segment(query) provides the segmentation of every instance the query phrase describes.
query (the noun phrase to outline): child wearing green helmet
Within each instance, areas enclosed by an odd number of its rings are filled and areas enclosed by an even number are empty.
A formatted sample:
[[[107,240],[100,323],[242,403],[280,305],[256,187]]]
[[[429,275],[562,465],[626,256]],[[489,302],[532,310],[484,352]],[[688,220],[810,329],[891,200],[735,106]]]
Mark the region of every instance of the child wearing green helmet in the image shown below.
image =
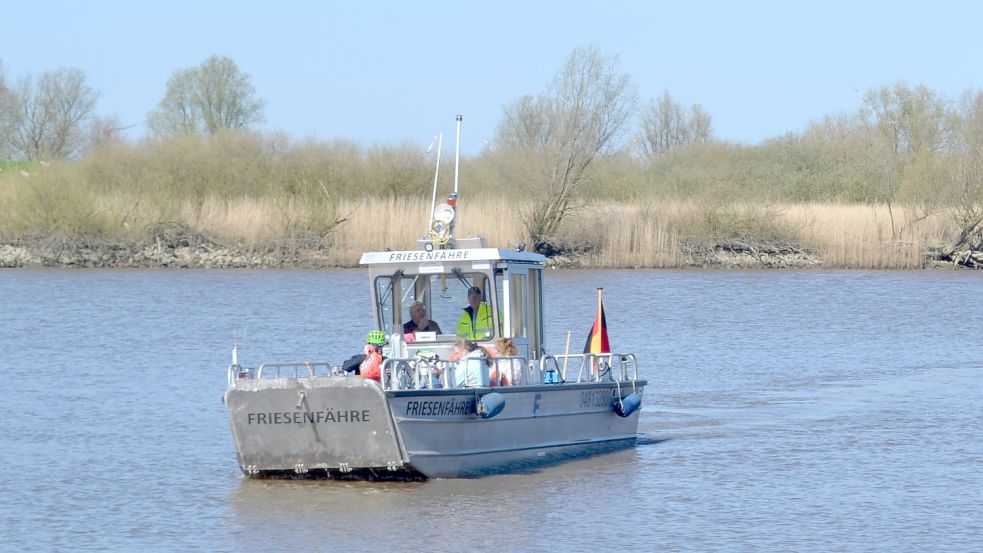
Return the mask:
[[[384,361],[381,348],[386,344],[386,336],[382,331],[377,329],[369,332],[366,339],[366,344],[364,348],[365,358],[359,366],[359,372],[363,377],[372,379],[377,381],[381,381],[381,368]]]
[[[379,346],[385,345],[386,341],[386,338],[383,332],[379,330],[373,330],[368,333],[367,338],[367,343]]]

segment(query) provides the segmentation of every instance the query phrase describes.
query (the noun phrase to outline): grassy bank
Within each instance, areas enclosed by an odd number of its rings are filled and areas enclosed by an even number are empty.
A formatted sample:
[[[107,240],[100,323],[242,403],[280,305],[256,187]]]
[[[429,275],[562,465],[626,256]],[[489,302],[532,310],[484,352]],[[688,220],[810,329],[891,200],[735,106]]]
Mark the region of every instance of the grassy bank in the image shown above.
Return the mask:
[[[565,226],[565,242],[575,245],[571,253],[578,265],[607,268],[661,268],[720,265],[713,256],[720,253],[742,254],[747,259],[732,263],[738,266],[780,266],[819,266],[831,268],[914,269],[925,266],[925,252],[934,245],[945,243],[954,231],[942,213],[916,222],[914,213],[895,213],[894,225],[887,207],[850,204],[777,204],[764,207],[744,204],[716,206],[694,201],[665,201],[640,204],[607,202],[576,212]],[[271,254],[271,264],[316,253],[322,265],[353,266],[363,251],[384,249],[414,249],[426,226],[430,202],[422,198],[368,198],[338,201],[326,214],[307,204],[250,198],[226,199],[208,196],[199,201],[183,201],[167,207],[168,220],[158,218],[164,208],[132,196],[112,195],[65,199],[63,206],[52,206],[55,211],[83,206],[92,218],[103,219],[103,227],[76,228],[54,226],[56,234],[81,237],[88,243],[103,241],[158,247],[162,236],[169,247],[203,245],[256,254]],[[459,214],[458,235],[482,234],[494,245],[512,246],[526,241],[520,216],[523,204],[502,198],[463,199]],[[7,241],[50,236],[38,227],[23,235],[4,233]],[[788,255],[798,255],[802,263],[774,261]],[[899,235],[897,225],[907,226]]]
[[[46,164],[5,164],[0,175],[0,242],[31,250],[57,245],[53,253],[41,253],[17,264],[65,264],[73,249],[89,249],[93,258],[80,265],[164,263],[183,247],[227,252],[223,260],[247,253],[247,262],[229,261],[229,265],[354,265],[364,250],[413,248],[427,226],[433,163],[413,147],[398,145],[365,149],[350,143],[292,142],[282,137],[244,133],[110,145],[78,161]],[[558,262],[606,268],[718,266],[912,269],[926,266],[926,252],[952,241],[958,231],[950,210],[942,206],[916,210],[874,201],[850,202],[824,190],[828,200],[796,199],[782,193],[783,184],[804,176],[771,171],[775,186],[767,190],[760,172],[743,171],[761,181],[738,181],[741,165],[731,158],[745,150],[719,147],[693,150],[685,165],[677,153],[650,167],[622,157],[604,161],[581,200],[585,206],[568,214],[555,238],[562,248]],[[495,246],[529,242],[522,216],[529,208],[524,182],[503,178],[506,161],[491,153],[465,163],[458,235],[483,234]],[[453,172],[449,163],[441,169],[443,197]],[[914,198],[909,205],[928,205]]]

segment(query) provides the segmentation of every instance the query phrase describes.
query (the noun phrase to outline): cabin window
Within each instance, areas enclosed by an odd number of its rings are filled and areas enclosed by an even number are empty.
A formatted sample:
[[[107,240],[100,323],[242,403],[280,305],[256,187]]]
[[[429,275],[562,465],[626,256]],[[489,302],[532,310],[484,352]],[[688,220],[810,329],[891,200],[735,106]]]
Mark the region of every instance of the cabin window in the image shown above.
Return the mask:
[[[539,358],[543,345],[542,297],[541,293],[542,287],[542,270],[530,268],[528,274],[528,278],[529,292],[528,296],[529,308],[529,317],[527,323],[527,331],[529,339],[529,345],[530,357],[534,359]]]
[[[527,328],[526,324],[527,316],[527,278],[526,274],[510,274],[509,279],[509,317],[511,324],[511,337],[527,337]]]
[[[412,320],[411,311],[411,306],[417,302],[421,303],[425,307],[423,308],[429,319],[432,314],[430,307],[430,299],[429,278],[425,275],[414,275],[412,276],[402,276],[399,280],[399,309],[400,313],[399,324],[404,325],[408,323]]]
[[[377,277],[375,281],[377,303],[376,307],[377,317],[383,331],[387,334],[403,333],[405,324],[412,320],[409,308],[417,301],[424,305],[428,318],[437,323],[440,329],[439,335],[451,340],[455,338],[462,316],[469,305],[468,298],[468,290],[474,285],[482,291],[481,301],[491,306],[492,299],[486,275],[482,273],[461,273],[448,273],[410,275],[402,274]]]
[[[386,334],[392,334],[394,326],[394,290],[393,288],[394,278],[389,276],[375,278],[376,312],[376,318],[378,322],[379,329]]]
[[[494,313],[499,311],[494,304],[495,296],[485,273],[458,273],[447,275],[447,291],[441,295],[439,302],[435,300],[434,312],[445,318],[439,321],[443,326],[443,320],[448,320],[448,327],[443,327],[447,333],[477,340],[490,340],[500,333],[500,311],[497,325]],[[481,294],[476,297],[480,316],[472,319],[468,315],[471,297],[469,291],[476,286]]]

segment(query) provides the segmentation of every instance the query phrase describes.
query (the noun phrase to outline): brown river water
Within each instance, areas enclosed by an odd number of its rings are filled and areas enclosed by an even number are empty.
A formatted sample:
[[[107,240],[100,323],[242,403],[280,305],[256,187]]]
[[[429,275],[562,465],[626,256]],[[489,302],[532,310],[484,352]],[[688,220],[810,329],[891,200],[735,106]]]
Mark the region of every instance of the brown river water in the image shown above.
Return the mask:
[[[473,479],[401,483],[248,480],[239,471],[222,400],[234,337],[242,364],[310,360],[339,362],[358,351],[370,324],[367,277],[360,271],[0,270],[0,369],[4,390],[0,423],[0,551],[978,551],[983,543],[983,314],[983,272],[829,272],[551,271],[546,275],[547,347],[561,353],[569,330],[573,350],[582,348],[594,316],[596,288],[602,285],[612,349],[637,354],[646,389],[636,448],[525,471]]]

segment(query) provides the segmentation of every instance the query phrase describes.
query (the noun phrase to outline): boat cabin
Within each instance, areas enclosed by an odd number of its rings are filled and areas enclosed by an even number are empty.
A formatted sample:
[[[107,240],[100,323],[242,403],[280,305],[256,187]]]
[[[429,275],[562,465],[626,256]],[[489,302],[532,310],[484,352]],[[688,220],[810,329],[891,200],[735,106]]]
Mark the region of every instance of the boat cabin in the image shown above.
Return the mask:
[[[359,263],[368,267],[375,324],[389,337],[386,357],[411,358],[419,354],[436,356],[447,360],[456,341],[464,337],[494,350],[494,340],[500,337],[512,338],[521,358],[536,360],[543,354],[542,277],[545,261],[544,255],[524,251],[524,247],[504,249],[486,247],[484,238],[451,239],[439,249],[427,240],[422,250],[371,252],[363,254]],[[429,319],[437,324],[439,331],[407,332],[404,326],[411,321],[410,308],[417,301],[424,306]],[[470,315],[469,290],[476,305],[477,318]]]

